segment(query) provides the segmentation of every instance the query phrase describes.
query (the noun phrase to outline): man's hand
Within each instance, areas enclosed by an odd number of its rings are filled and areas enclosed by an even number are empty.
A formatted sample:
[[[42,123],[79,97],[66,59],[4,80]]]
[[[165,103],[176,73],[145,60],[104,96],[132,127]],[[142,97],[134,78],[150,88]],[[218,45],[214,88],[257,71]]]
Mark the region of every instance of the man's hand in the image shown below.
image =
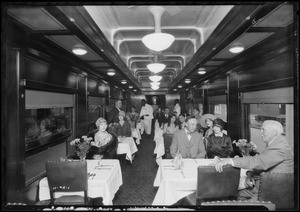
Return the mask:
[[[229,159],[224,159],[220,161],[218,161],[215,165],[215,167],[216,171],[220,173],[223,172],[223,166],[228,165],[226,164],[230,164]]]

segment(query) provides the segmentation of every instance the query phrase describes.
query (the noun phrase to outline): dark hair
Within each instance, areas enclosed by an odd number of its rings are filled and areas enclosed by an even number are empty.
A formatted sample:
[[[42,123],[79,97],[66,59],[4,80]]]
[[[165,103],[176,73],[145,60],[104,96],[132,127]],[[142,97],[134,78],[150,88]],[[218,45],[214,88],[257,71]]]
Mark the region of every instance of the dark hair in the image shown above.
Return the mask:
[[[170,126],[172,117],[175,117],[175,122],[174,120],[175,127],[179,124],[177,123],[176,119],[177,121],[176,116],[175,114],[172,114],[168,122],[168,125],[166,126]]]

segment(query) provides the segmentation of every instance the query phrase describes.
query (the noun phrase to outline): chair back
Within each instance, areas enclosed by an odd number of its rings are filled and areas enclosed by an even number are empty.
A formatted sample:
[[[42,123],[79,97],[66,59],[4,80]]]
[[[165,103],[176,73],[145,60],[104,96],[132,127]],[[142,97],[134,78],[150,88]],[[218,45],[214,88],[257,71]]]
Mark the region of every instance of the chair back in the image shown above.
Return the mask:
[[[46,171],[50,192],[50,196],[53,200],[53,192],[65,192],[84,191],[85,197],[86,199],[88,186],[87,183],[88,179],[87,172],[87,161],[67,161],[63,162],[57,161],[47,161],[46,164]]]
[[[170,147],[172,143],[174,135],[175,134],[168,134],[164,133],[163,135],[164,141],[165,155],[166,153],[165,158],[168,159],[172,158],[170,154]]]
[[[261,201],[269,201],[275,204],[276,208],[276,210],[289,209],[295,208],[294,207],[294,173],[273,173],[263,172],[260,181],[258,196],[258,200]]]
[[[227,166],[223,166],[223,172],[217,173],[214,166],[199,166],[198,169],[197,184],[196,197],[197,205],[201,205],[202,201],[225,200],[232,200],[237,199],[238,193],[238,189],[240,177],[240,168],[236,168],[229,165],[225,165]]]

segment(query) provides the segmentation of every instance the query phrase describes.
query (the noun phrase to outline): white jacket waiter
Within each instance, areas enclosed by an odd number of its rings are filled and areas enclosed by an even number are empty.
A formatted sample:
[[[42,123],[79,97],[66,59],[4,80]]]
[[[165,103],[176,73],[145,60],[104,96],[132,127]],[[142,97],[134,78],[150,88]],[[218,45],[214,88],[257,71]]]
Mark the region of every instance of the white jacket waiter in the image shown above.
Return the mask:
[[[153,116],[153,109],[151,105],[147,104],[145,100],[143,100],[145,99],[141,100],[142,107],[140,113],[141,122],[144,127],[146,134],[150,135],[151,133],[151,127]]]

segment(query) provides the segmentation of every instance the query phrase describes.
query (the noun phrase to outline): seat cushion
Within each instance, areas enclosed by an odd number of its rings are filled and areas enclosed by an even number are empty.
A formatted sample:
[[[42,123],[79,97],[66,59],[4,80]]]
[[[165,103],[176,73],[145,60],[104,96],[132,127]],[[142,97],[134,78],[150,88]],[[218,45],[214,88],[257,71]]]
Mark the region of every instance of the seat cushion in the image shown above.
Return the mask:
[[[56,199],[55,198],[54,204],[57,205],[84,205],[84,197],[77,195],[71,195],[69,196],[62,196]]]

